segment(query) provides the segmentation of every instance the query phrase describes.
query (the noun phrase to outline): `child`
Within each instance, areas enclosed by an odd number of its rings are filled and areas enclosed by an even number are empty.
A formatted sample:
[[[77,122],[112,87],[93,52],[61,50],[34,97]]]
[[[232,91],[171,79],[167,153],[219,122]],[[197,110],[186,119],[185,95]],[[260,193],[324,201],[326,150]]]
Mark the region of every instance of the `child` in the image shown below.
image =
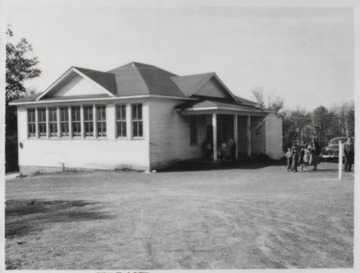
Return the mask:
[[[226,142],[223,140],[222,140],[220,145],[221,157],[221,161],[224,161],[225,159],[226,150],[227,146]]]
[[[298,152],[295,146],[294,148],[293,146],[292,151],[292,166],[291,170],[294,172],[297,172],[298,162]]]
[[[286,155],[287,161],[287,171],[289,172],[291,171],[292,163],[292,156],[290,148],[288,148],[287,151]]]
[[[308,165],[310,161],[310,151],[309,149],[305,149],[303,161],[304,161],[304,170],[306,173]],[[311,147],[310,148],[311,150]]]

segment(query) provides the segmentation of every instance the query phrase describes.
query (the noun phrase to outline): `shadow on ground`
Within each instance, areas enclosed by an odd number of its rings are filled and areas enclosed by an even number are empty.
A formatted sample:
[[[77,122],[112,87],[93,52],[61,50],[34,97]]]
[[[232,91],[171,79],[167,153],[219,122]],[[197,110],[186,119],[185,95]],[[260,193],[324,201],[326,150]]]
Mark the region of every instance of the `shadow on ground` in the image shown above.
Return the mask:
[[[112,218],[110,215],[101,211],[102,205],[98,202],[92,202],[81,200],[56,200],[33,199],[29,200],[6,200],[5,217],[5,237],[22,236],[33,231],[39,231],[45,228],[48,228],[48,224],[59,222],[91,221]]]
[[[211,160],[196,160],[182,161],[175,165],[158,171],[162,172],[183,171],[192,171],[211,170],[215,170],[238,169],[258,169],[267,167],[272,166],[282,166],[286,167],[286,159],[277,160],[273,160],[266,158],[253,158],[249,159],[229,160],[214,162]]]

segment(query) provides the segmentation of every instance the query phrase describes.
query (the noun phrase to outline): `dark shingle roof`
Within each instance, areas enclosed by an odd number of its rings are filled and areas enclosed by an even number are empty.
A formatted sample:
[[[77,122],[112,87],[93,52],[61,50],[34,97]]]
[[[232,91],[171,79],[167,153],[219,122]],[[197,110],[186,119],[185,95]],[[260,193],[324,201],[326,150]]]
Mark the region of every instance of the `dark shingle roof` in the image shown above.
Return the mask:
[[[188,97],[193,95],[196,90],[197,90],[210,79],[215,76],[215,73],[210,73],[182,76],[178,76],[172,73],[154,66],[135,62],[130,63],[119,67],[106,72],[104,72],[77,67],[73,67],[73,68],[86,76],[116,96],[153,95],[160,95],[180,97]],[[34,101],[44,93],[39,93],[34,95],[22,98],[12,101],[12,103],[17,103]],[[242,103],[245,105],[256,105],[256,103],[236,96],[237,102],[233,101],[232,103]],[[55,98],[46,99],[45,97],[40,100],[50,100]],[[227,99],[226,103],[230,103]]]
[[[171,77],[171,78],[182,92],[183,92],[185,96],[189,96],[200,87],[209,79],[213,76],[214,76],[214,73],[205,73],[203,74],[189,75],[185,76],[181,76]]]
[[[184,97],[184,95],[177,86],[170,78],[176,75],[174,74],[154,66],[140,63],[133,62],[117,68],[116,68],[107,72],[109,73],[114,73],[116,80],[116,84],[118,88],[117,93],[118,96],[143,95],[147,95],[151,94],[173,96],[177,96]]]
[[[16,102],[14,103],[29,102],[34,101],[40,96],[44,93],[42,92],[40,93],[38,93],[31,95],[19,98],[11,101],[11,103]]]
[[[100,85],[113,94],[116,94],[117,89],[116,91],[115,75],[111,73],[104,72],[93,70],[77,67],[73,67]]]
[[[237,101],[245,104],[254,105],[258,105],[258,103],[253,101],[248,100],[238,96],[235,96],[235,97]]]

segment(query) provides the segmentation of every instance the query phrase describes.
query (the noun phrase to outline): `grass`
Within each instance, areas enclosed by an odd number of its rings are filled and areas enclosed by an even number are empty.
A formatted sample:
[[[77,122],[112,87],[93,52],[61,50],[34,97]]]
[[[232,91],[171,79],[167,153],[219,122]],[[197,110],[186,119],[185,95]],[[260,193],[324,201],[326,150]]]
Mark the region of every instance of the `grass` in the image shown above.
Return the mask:
[[[345,173],[342,181],[337,180],[336,163],[322,163],[317,172],[297,173],[288,173],[285,166],[269,166],[263,163],[245,164],[222,170],[160,172],[152,174],[129,172],[73,172],[16,179],[6,181],[6,265],[8,269],[227,269],[280,268],[348,268],[353,266],[354,188],[354,173]]]

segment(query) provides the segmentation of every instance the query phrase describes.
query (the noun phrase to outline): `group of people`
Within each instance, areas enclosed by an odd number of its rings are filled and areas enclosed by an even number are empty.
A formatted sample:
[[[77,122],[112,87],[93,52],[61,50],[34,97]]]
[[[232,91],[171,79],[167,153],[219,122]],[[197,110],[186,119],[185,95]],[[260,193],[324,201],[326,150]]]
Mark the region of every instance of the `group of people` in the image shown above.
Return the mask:
[[[217,152],[218,160],[220,161],[224,161],[228,145],[230,147],[231,157],[231,159],[235,159],[236,147],[236,145],[233,139],[231,137],[228,144],[224,139],[221,139],[218,143]],[[206,157],[209,158],[213,158],[213,151],[212,142],[207,140],[206,140],[204,144],[204,148],[206,152]]]
[[[307,145],[302,145],[298,147],[294,144],[292,148],[288,148],[286,155],[287,161],[287,171],[290,172],[298,172],[298,165],[302,169],[300,170],[304,172],[308,171],[308,166],[313,166],[313,170],[317,170],[317,166],[320,162],[319,156],[320,152],[320,148],[317,143],[313,141],[310,145],[306,146]]]

